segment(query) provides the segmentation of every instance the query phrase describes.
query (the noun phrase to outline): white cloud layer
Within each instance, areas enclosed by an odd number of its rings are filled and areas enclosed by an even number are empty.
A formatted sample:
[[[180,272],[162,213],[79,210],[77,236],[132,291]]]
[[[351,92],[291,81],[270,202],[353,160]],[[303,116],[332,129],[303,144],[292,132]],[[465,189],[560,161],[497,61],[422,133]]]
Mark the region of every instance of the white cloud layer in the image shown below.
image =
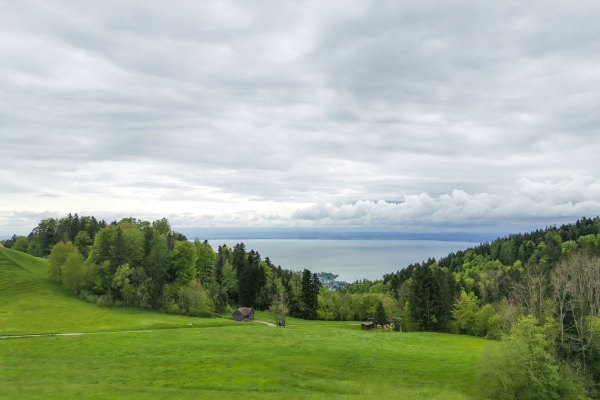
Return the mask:
[[[486,225],[495,226],[503,221],[560,220],[567,218],[575,218],[583,215],[596,216],[600,209],[600,181],[592,177],[575,176],[571,179],[562,181],[555,184],[549,181],[538,183],[525,178],[519,180],[514,190],[505,194],[469,194],[462,190],[455,190],[451,193],[433,197],[426,193],[415,195],[405,195],[401,202],[393,203],[383,201],[361,201],[351,204],[334,205],[330,204],[318,204],[295,211],[292,218],[303,220],[308,220],[327,224],[341,222],[358,225],[363,224],[388,225],[451,226]]]
[[[594,177],[600,177],[600,113],[600,23],[600,3],[593,1],[452,1],[264,1],[112,1],[27,0],[0,3],[0,234],[27,231],[36,217],[78,212],[109,218],[124,216],[170,216],[182,226],[249,226],[343,224],[457,225],[467,221],[492,224],[540,217],[542,226],[564,216],[597,215],[599,198]]]

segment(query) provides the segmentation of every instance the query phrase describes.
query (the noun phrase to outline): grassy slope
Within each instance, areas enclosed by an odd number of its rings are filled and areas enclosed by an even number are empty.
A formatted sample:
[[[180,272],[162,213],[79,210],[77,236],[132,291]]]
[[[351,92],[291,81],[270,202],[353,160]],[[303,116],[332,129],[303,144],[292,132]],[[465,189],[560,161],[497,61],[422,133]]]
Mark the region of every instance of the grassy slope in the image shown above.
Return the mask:
[[[116,330],[160,326],[186,326],[191,319],[199,329],[174,329],[143,332],[100,333],[75,337],[49,337],[0,340],[0,385],[3,398],[294,398],[355,398],[462,399],[478,398],[473,391],[474,373],[481,350],[494,342],[465,336],[423,333],[402,333],[360,330],[356,322],[327,322],[290,319],[286,329],[271,328],[257,323],[233,323],[222,320],[202,320],[137,311],[106,309],[85,303],[64,294],[59,286],[48,281],[45,275],[45,261],[6,250],[0,250],[0,329],[13,333]],[[268,315],[259,312],[256,317],[268,320]]]
[[[87,303],[67,294],[58,282],[48,280],[46,260],[0,247],[0,335],[69,332],[85,332],[185,327],[190,323],[194,325],[234,325],[232,321],[217,319],[203,319],[180,316],[165,315],[154,312],[132,308],[106,308]]]

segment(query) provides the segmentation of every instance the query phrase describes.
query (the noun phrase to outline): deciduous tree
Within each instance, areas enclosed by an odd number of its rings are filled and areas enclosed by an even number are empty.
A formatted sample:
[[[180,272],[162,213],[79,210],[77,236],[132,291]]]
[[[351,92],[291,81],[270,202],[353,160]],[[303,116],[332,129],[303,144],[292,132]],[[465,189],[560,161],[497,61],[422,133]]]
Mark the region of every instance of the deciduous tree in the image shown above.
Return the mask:
[[[70,242],[65,243],[63,242],[58,242],[52,249],[48,258],[49,270],[49,274],[54,277],[58,277],[62,283],[62,271],[67,259],[71,253],[79,254],[77,248]]]

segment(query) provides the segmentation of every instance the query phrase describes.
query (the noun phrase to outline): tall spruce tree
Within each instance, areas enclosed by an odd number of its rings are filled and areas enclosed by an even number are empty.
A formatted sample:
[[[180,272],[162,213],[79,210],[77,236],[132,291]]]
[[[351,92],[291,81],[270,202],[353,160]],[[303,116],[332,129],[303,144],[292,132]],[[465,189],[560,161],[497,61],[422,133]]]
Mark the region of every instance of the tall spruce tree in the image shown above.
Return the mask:
[[[392,295],[396,301],[398,301],[400,292],[401,281],[398,275],[397,274],[393,274],[393,276],[390,281],[390,288]]]
[[[316,281],[310,271],[311,270],[305,269],[303,270],[301,283],[302,295],[301,297],[303,310],[302,311],[302,315],[304,319],[310,319],[308,320],[316,319],[317,315],[318,299],[318,278],[315,273]]]
[[[96,239],[99,243],[99,249],[97,257],[95,261],[97,264],[101,264],[105,261],[110,260],[111,254],[111,245],[107,230],[103,228],[97,235]]]
[[[316,319],[318,307],[318,296],[320,289],[322,286],[317,274],[313,272],[311,281],[312,291],[312,295],[311,300],[312,302],[311,307],[314,312],[313,314],[315,318]]]
[[[420,265],[414,269],[410,291],[410,302],[411,320],[416,330],[425,331],[434,331],[437,321],[438,316],[435,315],[439,301],[439,288],[437,283],[433,276],[432,270],[426,265]]]
[[[411,320],[415,329],[423,331],[446,331],[450,320],[454,296],[457,291],[457,286],[452,274],[445,269],[441,269],[437,264],[430,265],[424,264],[415,268],[413,273],[409,299],[411,315]]]
[[[383,325],[389,324],[388,323],[388,317],[386,313],[385,309],[381,300],[379,300],[376,306],[375,314],[373,318],[373,322],[377,325],[381,325],[383,331]]]
[[[262,289],[266,283],[266,275],[261,263],[260,253],[251,250],[247,255],[247,264],[242,271],[238,282],[240,305],[256,308],[258,305],[257,300]]]

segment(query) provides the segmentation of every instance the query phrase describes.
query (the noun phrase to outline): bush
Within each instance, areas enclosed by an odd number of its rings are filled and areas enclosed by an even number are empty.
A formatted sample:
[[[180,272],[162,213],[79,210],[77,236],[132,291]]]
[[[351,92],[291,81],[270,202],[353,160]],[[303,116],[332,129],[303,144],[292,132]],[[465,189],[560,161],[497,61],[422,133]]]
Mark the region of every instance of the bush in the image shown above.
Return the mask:
[[[29,248],[29,242],[27,238],[23,236],[19,236],[16,240],[12,248],[12,249],[20,252],[27,253]]]
[[[181,314],[181,311],[179,307],[176,302],[172,299],[171,299],[166,303],[164,312],[168,314]]]
[[[113,304],[112,296],[108,295],[104,295],[106,296],[97,296],[96,299],[96,304],[100,306],[109,306]]]
[[[452,315],[460,332],[468,334],[477,334],[477,330],[476,325],[479,312],[479,300],[474,293],[467,293],[463,290],[460,294],[460,296],[457,300],[452,311]]]
[[[536,320],[530,316],[521,320],[511,332],[511,336],[507,337],[497,346],[490,346],[482,354],[480,371],[478,380],[481,392],[489,399],[537,400],[554,399],[585,399],[585,391],[582,384],[566,366],[561,366],[549,352],[549,345],[545,335],[546,328],[536,325]]]
[[[491,304],[487,304],[481,308],[477,314],[474,326],[473,333],[479,336],[486,337],[490,331],[492,331],[494,327],[494,317],[496,313],[494,308]]]

